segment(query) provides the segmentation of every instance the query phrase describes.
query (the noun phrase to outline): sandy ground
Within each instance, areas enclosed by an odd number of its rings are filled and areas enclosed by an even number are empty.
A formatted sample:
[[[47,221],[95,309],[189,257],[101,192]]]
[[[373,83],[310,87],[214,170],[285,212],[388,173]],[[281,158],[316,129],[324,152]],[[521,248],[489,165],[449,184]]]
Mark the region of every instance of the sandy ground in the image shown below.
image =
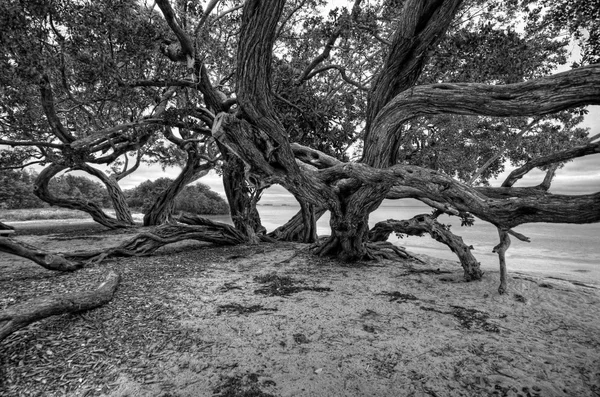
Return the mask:
[[[497,294],[498,273],[488,272],[480,282],[464,283],[458,263],[421,256],[426,263],[388,261],[347,265],[310,256],[307,246],[295,243],[231,248],[209,248],[195,244],[161,252],[152,258],[117,259],[70,275],[58,275],[0,253],[0,292],[0,308],[35,297],[38,288],[66,290],[72,278],[96,277],[110,268],[123,273],[122,284],[111,304],[86,314],[96,325],[86,328],[86,318],[48,319],[15,333],[0,344],[0,377],[0,395],[143,396],[600,396],[600,290],[563,281],[510,274],[508,294],[501,296]],[[111,246],[129,235],[91,232],[86,235],[17,236],[21,240],[54,251]],[[102,363],[70,380],[64,374],[73,369],[73,346],[61,360],[60,345],[72,341],[83,357],[82,366],[102,349]],[[44,365],[58,367],[35,378],[27,375],[37,368],[29,354],[38,350]],[[126,316],[132,325],[130,330],[121,324]],[[125,342],[129,331],[130,338],[147,340]],[[60,335],[60,344],[51,335]],[[54,351],[42,358],[46,349]]]

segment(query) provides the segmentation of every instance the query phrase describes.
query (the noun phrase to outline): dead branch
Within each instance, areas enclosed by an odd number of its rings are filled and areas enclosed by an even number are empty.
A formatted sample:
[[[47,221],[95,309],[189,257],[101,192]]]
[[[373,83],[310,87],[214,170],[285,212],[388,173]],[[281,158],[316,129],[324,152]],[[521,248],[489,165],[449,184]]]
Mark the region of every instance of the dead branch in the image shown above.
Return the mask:
[[[111,271],[106,278],[95,290],[78,292],[67,294],[58,294],[40,298],[19,304],[15,304],[0,312],[0,341],[12,333],[32,323],[51,316],[79,312],[92,309],[103,305],[111,300],[115,292],[120,280],[120,276],[116,273]]]
[[[49,270],[60,271],[73,271],[82,267],[82,264],[69,261],[61,255],[50,253],[28,244],[6,237],[0,237],[0,251],[25,258],[30,260]]]

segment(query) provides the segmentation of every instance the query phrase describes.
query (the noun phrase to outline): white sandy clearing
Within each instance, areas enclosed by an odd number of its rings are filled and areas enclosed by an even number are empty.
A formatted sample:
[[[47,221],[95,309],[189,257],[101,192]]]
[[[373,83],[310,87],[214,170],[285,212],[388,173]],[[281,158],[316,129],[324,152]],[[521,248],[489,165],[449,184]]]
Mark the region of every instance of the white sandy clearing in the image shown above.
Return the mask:
[[[600,391],[600,297],[599,291],[553,280],[549,282],[531,278],[511,278],[508,293],[502,297],[497,294],[497,274],[486,274],[482,282],[462,283],[461,272],[455,263],[427,258],[430,264],[384,262],[375,266],[349,267],[318,260],[305,253],[294,256],[296,251],[291,249],[271,252],[248,258],[239,258],[208,265],[202,278],[182,280],[177,302],[172,309],[185,312],[182,327],[203,337],[204,343],[166,361],[156,362],[156,373],[165,381],[147,386],[122,377],[120,389],[111,396],[209,396],[213,395],[300,396],[597,396]],[[307,286],[330,287],[330,292],[303,291],[286,297],[266,297],[253,292],[260,287],[252,276],[271,273],[304,280]],[[262,305],[267,310],[249,314],[218,314],[218,307],[225,304]],[[414,273],[410,270],[439,269],[453,273],[430,274]],[[395,297],[383,292],[398,292]]]
[[[123,373],[110,397],[155,396],[165,397],[186,396],[481,396],[600,396],[600,290],[558,280],[548,280],[522,275],[510,275],[508,294],[501,296],[497,294],[498,274],[489,272],[480,282],[464,283],[458,263],[422,256],[427,264],[387,261],[350,266],[313,257],[301,244],[282,244],[244,257],[231,256],[224,247],[222,259],[203,264],[199,277],[179,279],[168,303],[174,312],[181,314],[180,331],[201,336],[201,343],[194,343],[188,351],[161,354],[158,358],[148,354],[147,365],[153,369],[150,383],[136,380]],[[103,236],[62,239],[51,236],[19,237],[25,241],[55,251],[108,247],[128,236]],[[294,279],[297,286],[327,288],[331,291],[305,290],[285,296],[266,296],[254,292],[264,286],[254,276],[270,274]],[[257,307],[262,310],[242,314],[223,310],[224,305],[245,308]],[[179,256],[165,256],[165,266],[173,265]],[[11,257],[0,255],[0,268],[11,262]],[[149,354],[156,346],[147,346]]]

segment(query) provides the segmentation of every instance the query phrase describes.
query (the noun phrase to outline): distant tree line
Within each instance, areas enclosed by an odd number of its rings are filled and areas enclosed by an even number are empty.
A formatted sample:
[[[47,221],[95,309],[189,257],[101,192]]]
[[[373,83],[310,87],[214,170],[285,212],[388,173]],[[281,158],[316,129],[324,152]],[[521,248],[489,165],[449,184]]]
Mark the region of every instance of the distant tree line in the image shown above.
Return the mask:
[[[0,172],[0,208],[7,209],[23,209],[48,207],[49,205],[34,195],[33,190],[37,173],[24,170],[5,170]],[[52,178],[49,184],[50,190],[58,197],[74,198],[88,201],[104,208],[111,208],[112,204],[107,191],[103,185],[86,177],[66,174]],[[196,214],[228,214],[228,206],[224,199],[204,184],[198,184],[184,188],[176,198],[174,210],[179,213],[184,212]],[[148,180],[135,187],[124,192],[127,203],[131,208],[146,213],[161,193],[170,186],[173,180],[166,178],[160,178],[154,181]]]
[[[227,202],[218,194],[214,192],[206,185],[200,183],[185,187],[175,200],[174,212],[178,213],[185,212],[196,214],[225,214],[229,213],[229,208]],[[169,178],[163,177],[153,181],[147,180],[134,188],[124,191],[127,203],[131,209],[138,210],[143,213],[147,213],[157,199],[174,181]]]

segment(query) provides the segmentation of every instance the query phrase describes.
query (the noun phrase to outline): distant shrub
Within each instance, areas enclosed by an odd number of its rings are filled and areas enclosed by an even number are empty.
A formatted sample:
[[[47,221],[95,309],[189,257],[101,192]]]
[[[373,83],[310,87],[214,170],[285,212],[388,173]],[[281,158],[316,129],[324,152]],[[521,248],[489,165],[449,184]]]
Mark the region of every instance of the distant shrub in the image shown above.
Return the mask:
[[[220,195],[213,191],[206,185],[200,183],[198,184],[185,187],[175,200],[174,212],[187,212],[195,214],[225,214],[229,213],[229,207],[227,203]],[[169,187],[173,180],[168,178],[163,177],[152,181],[148,180],[135,187],[124,192],[129,206],[144,213],[148,211],[160,194]]]

